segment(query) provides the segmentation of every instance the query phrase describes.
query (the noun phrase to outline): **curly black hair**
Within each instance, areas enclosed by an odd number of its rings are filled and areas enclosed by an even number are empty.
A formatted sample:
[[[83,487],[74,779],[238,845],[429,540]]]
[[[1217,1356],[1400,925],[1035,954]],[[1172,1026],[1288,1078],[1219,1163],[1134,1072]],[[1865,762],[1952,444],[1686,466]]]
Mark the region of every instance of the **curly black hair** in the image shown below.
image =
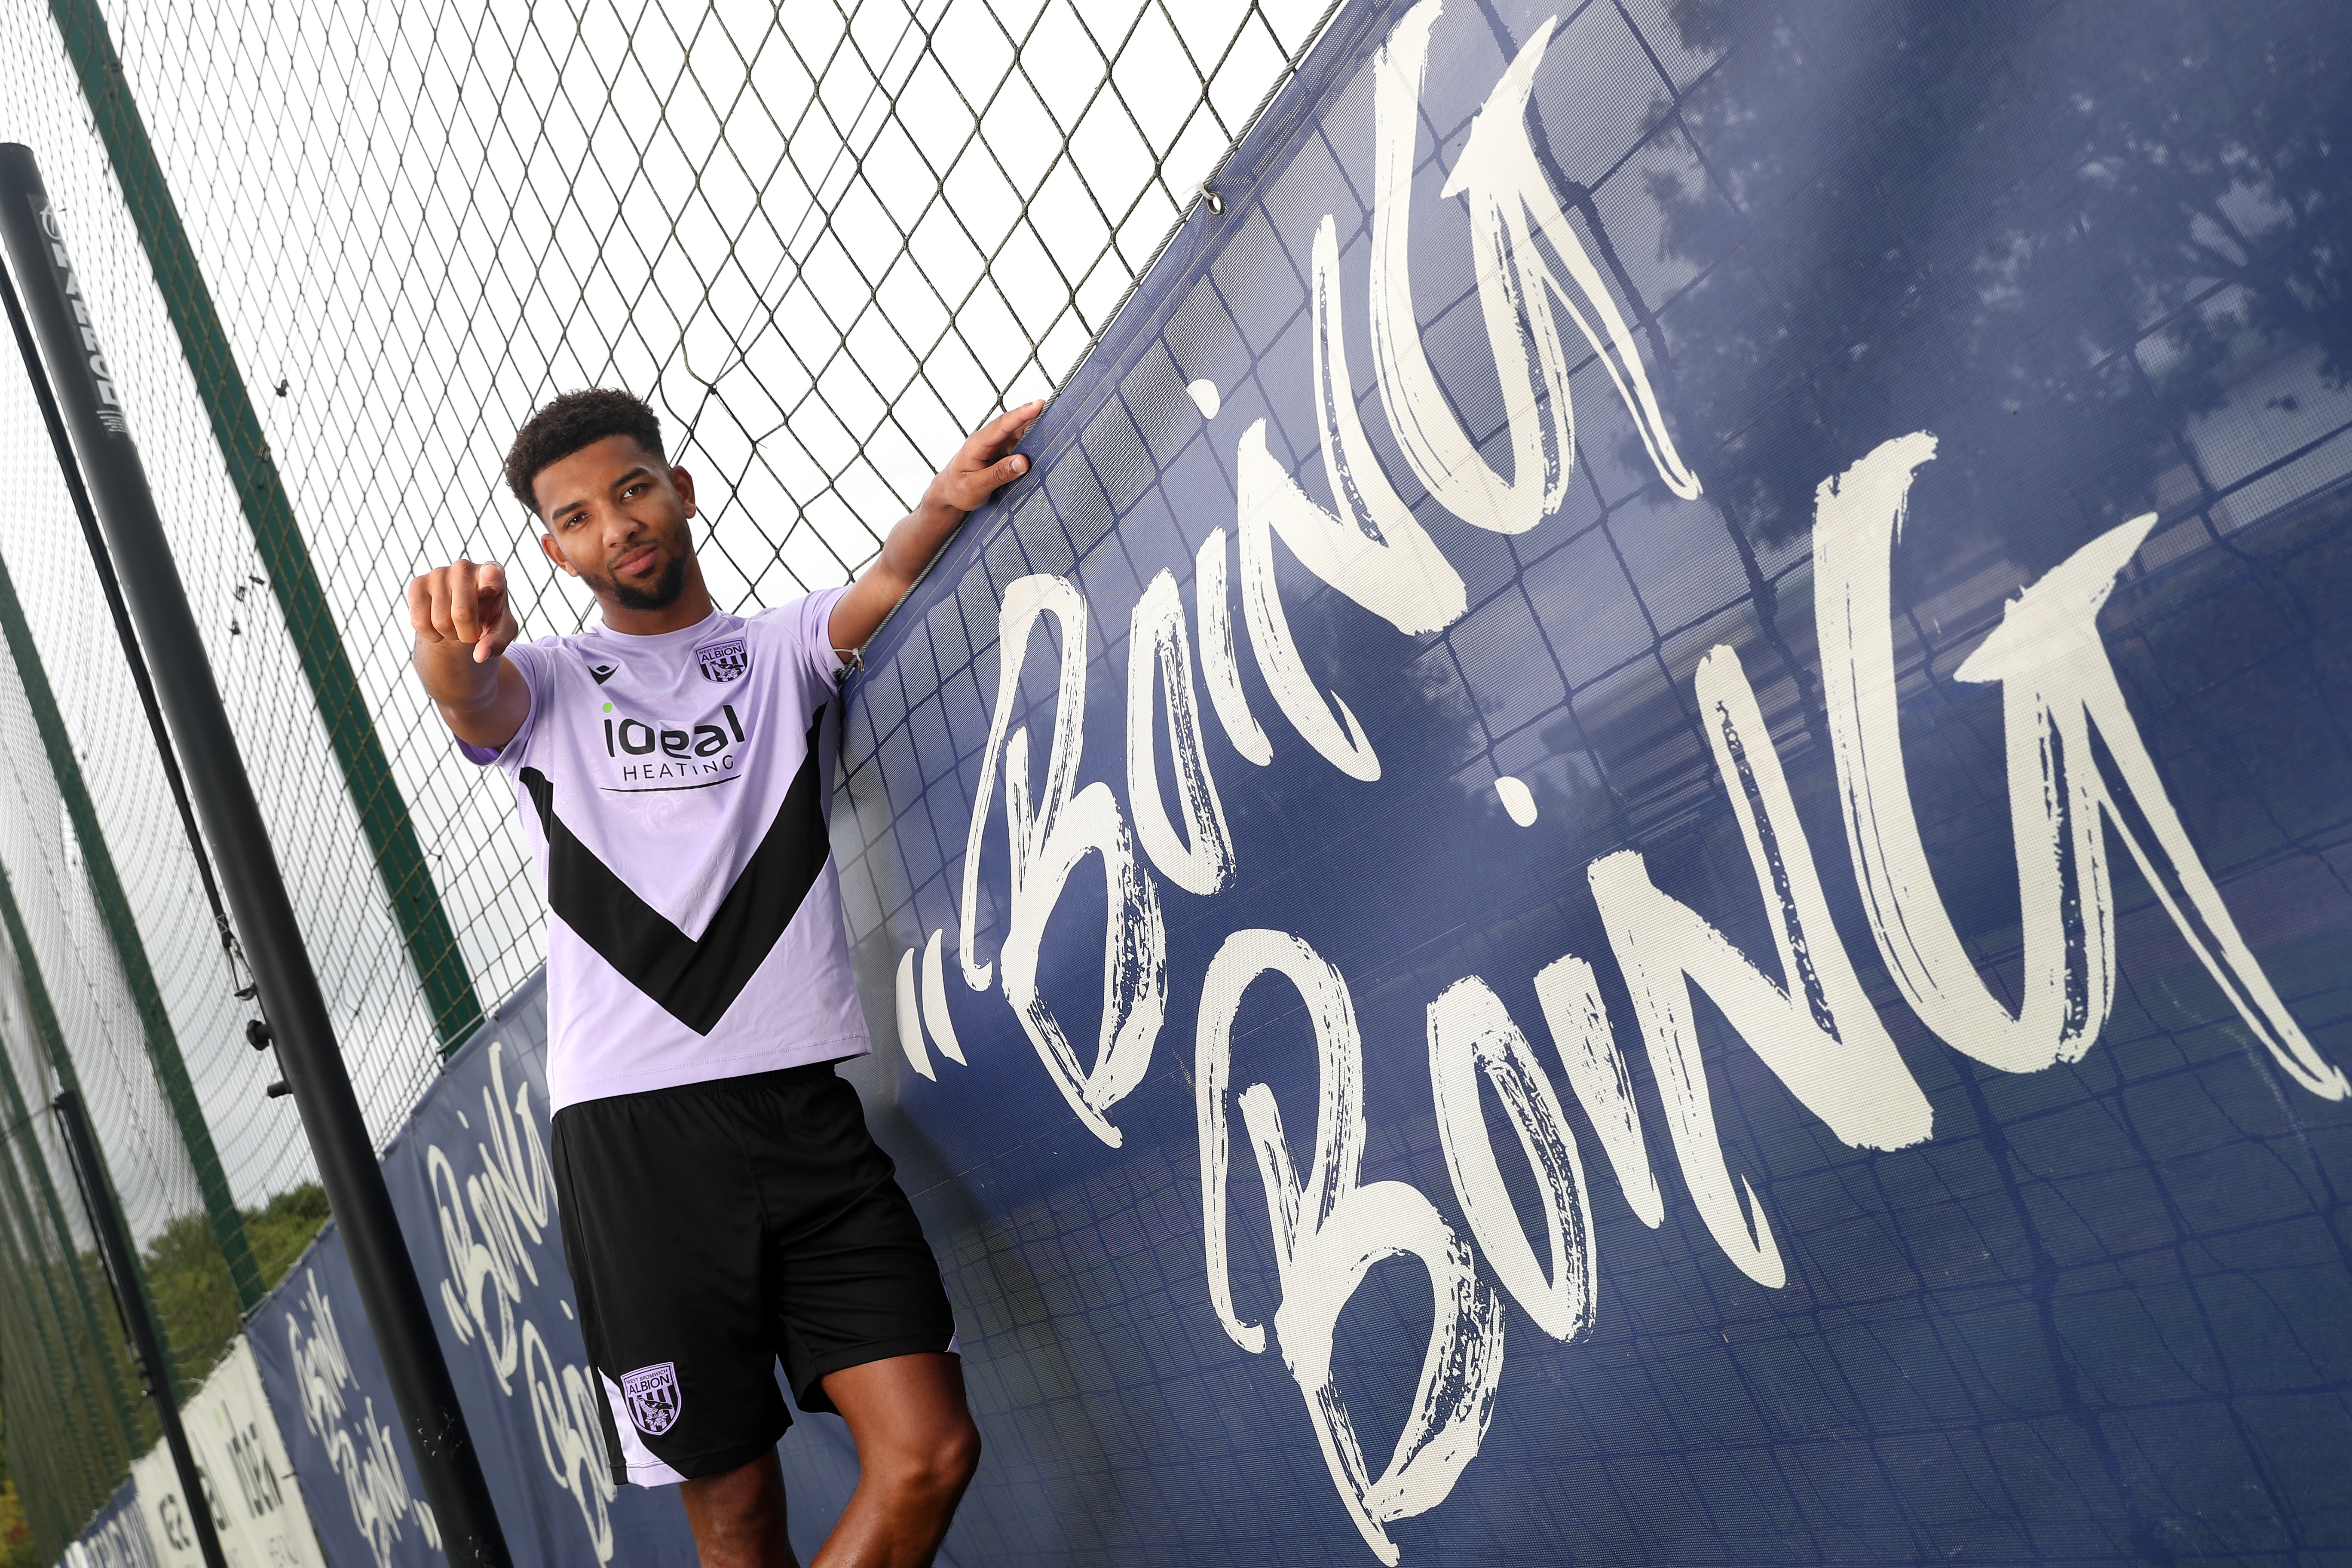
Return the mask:
[[[562,394],[536,410],[518,431],[505,460],[505,476],[513,494],[535,517],[539,513],[531,487],[539,471],[610,435],[627,435],[667,467],[659,417],[646,403],[623,390],[590,388]]]

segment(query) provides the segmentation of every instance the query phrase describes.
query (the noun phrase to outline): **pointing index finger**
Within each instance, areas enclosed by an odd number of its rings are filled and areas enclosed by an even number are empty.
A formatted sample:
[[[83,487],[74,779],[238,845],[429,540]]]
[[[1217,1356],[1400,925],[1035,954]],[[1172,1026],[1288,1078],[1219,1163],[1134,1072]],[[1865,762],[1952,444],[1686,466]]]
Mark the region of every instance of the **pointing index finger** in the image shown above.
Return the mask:
[[[473,562],[461,555],[448,574],[449,607],[452,627],[459,638],[470,641],[478,636],[480,629],[477,621],[477,574]]]

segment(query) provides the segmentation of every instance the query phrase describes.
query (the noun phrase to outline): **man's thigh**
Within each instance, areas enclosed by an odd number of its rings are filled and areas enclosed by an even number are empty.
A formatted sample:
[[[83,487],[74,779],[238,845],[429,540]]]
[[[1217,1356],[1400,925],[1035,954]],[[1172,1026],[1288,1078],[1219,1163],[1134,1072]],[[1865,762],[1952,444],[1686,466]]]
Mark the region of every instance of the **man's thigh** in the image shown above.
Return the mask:
[[[863,1461],[869,1462],[897,1449],[927,1458],[943,1444],[957,1442],[973,1430],[959,1353],[912,1353],[852,1365],[826,1376],[824,1391],[852,1430]]]

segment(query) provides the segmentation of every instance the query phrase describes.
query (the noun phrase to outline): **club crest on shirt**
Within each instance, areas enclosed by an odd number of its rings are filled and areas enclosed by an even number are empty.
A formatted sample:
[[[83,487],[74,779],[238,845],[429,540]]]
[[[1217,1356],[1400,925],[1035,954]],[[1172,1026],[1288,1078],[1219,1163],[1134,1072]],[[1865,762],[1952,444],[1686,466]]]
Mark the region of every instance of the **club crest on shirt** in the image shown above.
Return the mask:
[[[697,658],[702,675],[709,680],[725,682],[740,679],[748,671],[749,657],[746,641],[740,637],[710,643],[697,649]]]
[[[682,1411],[682,1398],[673,1363],[656,1363],[628,1373],[620,1380],[633,1425],[648,1436],[660,1436],[672,1428]]]

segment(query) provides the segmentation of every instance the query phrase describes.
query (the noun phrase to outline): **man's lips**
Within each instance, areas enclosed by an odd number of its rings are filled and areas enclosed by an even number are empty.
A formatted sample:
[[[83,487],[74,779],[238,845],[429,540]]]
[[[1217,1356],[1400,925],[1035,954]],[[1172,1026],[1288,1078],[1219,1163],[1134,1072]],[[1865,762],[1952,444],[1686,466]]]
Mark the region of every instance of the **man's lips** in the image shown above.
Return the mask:
[[[635,574],[649,567],[658,553],[653,546],[646,546],[632,552],[621,558],[615,564],[616,574]]]

